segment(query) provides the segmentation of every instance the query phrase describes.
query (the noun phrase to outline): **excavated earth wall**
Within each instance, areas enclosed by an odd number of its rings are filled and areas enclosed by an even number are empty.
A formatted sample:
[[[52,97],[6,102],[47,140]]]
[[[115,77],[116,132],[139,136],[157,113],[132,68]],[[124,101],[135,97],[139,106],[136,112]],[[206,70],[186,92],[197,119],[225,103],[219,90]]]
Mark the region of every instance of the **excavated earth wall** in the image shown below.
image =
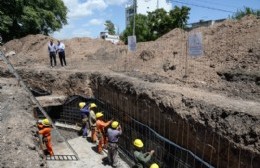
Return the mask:
[[[20,69],[19,73],[29,86],[46,90],[46,89],[52,93],[69,95],[84,95],[91,96],[93,91],[94,96],[115,108],[120,110],[137,120],[147,125],[164,137],[191,151],[198,156],[215,167],[229,167],[234,168],[241,167],[258,167],[260,162],[260,142],[259,138],[260,134],[260,106],[259,102],[250,102],[243,100],[234,99],[192,88],[188,88],[167,84],[153,82],[149,82],[133,77],[126,76],[122,74],[110,72],[105,73],[61,72],[52,72],[24,70]],[[8,77],[12,76],[9,72],[2,70],[1,77]]]
[[[201,99],[200,96],[194,97],[192,93],[188,94],[177,89],[170,89],[166,87],[159,89],[155,87],[151,83],[137,80],[138,79],[126,77],[121,74],[111,76],[97,73],[91,76],[92,86],[93,92],[96,97],[109,104],[115,108],[123,111],[137,120],[149,126],[160,134],[183,147],[188,149],[215,167],[228,167],[232,168],[243,167],[258,167],[260,162],[260,143],[259,139],[260,131],[260,122],[258,113],[260,108],[259,103],[252,103],[244,102],[245,106],[237,100],[226,100],[228,101],[235,101],[227,106],[217,102],[222,100],[210,101],[211,97],[205,97]]]

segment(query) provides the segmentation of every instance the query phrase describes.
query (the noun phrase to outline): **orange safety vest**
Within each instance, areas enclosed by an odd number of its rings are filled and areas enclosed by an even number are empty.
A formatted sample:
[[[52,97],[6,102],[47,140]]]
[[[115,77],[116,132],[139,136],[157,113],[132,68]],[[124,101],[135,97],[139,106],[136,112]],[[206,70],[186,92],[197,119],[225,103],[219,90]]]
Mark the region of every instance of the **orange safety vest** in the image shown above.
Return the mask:
[[[105,134],[104,129],[106,127],[110,124],[110,121],[106,122],[103,121],[99,119],[97,119],[96,123],[97,131],[103,134],[104,135]]]

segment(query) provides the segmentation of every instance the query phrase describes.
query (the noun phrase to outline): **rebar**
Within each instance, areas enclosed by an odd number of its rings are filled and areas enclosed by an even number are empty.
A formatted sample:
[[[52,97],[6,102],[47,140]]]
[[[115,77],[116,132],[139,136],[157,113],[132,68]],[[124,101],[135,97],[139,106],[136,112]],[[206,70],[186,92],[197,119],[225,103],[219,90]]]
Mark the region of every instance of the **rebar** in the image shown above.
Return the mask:
[[[215,135],[213,131],[212,136],[212,141],[211,145],[212,143],[211,147],[212,145],[210,156],[210,165],[212,162],[212,157],[213,151],[214,147],[213,149],[214,145],[214,139]]]
[[[218,134],[218,149],[217,156],[218,154],[217,159],[217,168],[219,167],[219,163],[220,151],[220,134]]]
[[[250,168],[253,168],[253,164],[254,154],[252,151],[251,157]]]
[[[238,168],[240,168],[241,158],[241,148],[239,148],[239,157],[238,164]]]
[[[230,141],[228,141],[228,156],[227,161],[228,159],[227,168],[229,168],[229,158],[230,146]]]
[[[207,130],[205,130],[204,137],[203,149],[202,154],[202,159],[204,159],[204,155],[206,143],[206,140]],[[204,164],[201,164],[201,168],[203,165]]]

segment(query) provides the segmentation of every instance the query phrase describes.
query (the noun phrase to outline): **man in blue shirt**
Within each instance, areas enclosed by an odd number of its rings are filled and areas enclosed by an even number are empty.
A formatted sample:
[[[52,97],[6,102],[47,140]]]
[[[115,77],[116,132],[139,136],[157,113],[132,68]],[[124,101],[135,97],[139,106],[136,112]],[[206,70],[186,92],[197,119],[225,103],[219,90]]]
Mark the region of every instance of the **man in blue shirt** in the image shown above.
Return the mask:
[[[85,102],[80,102],[79,104],[81,116],[82,122],[82,129],[83,133],[82,134],[83,138],[86,138],[88,134],[88,130],[89,126],[88,125],[89,121],[88,123],[89,117],[89,108],[86,104]]]
[[[113,121],[110,128],[109,127],[107,131],[108,139],[108,159],[112,167],[118,167],[118,144],[119,138],[122,133],[122,131],[121,127],[117,121]]]

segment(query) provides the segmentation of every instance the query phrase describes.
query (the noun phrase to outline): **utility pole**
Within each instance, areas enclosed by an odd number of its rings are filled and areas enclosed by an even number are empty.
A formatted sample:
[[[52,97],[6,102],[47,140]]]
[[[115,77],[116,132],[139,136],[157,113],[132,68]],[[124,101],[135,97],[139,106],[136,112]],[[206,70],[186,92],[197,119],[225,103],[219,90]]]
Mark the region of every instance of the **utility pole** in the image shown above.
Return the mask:
[[[119,35],[120,29],[118,24],[117,27],[117,35]]]
[[[135,22],[136,8],[136,0],[133,0],[133,8],[134,12],[133,17],[133,37],[135,34]]]

